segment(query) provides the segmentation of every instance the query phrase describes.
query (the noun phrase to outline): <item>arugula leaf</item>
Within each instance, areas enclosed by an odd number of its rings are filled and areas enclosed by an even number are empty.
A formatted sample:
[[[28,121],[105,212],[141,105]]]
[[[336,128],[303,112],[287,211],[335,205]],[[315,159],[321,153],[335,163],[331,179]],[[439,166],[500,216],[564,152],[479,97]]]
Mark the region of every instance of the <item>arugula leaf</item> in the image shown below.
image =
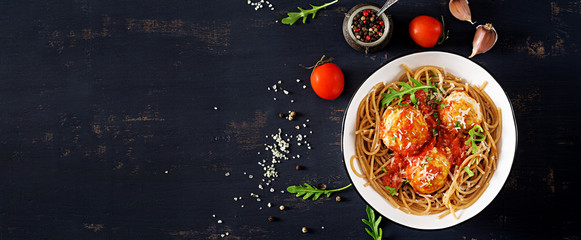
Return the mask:
[[[476,125],[471,129],[469,131],[469,136],[470,136],[464,143],[469,146],[471,145],[473,154],[477,152],[478,150],[478,146],[476,142],[480,142],[485,140],[487,138],[486,137],[483,132],[484,132],[481,126],[477,125]]]
[[[304,186],[299,185],[295,186],[291,186],[287,187],[287,192],[292,193],[296,193],[296,197],[300,197],[303,196],[303,199],[307,199],[311,197],[312,195],[312,200],[317,200],[320,196],[324,194],[328,197],[330,197],[331,193],[343,190],[351,186],[353,184],[350,184],[342,188],[337,189],[327,190],[318,189],[304,182]]]
[[[392,196],[394,196],[396,193],[397,192],[396,189],[388,186],[384,186],[388,191],[391,195]]]
[[[319,10],[335,3],[339,1],[337,0],[330,2],[320,6],[315,6],[311,4],[309,5],[313,8],[306,10],[299,7],[297,8],[301,11],[299,12],[291,12],[287,13],[288,17],[284,18],[281,22],[285,24],[293,25],[295,22],[301,18],[303,18],[303,24],[305,24],[308,16],[310,14],[312,14],[312,18],[314,19],[316,14]]]
[[[410,78],[410,81],[415,85],[412,86],[405,82],[398,82],[397,84],[403,88],[399,91],[397,91],[392,88],[389,88],[389,92],[381,94],[385,97],[381,101],[382,106],[388,105],[392,104],[390,103],[397,98],[399,98],[398,105],[402,106],[402,102],[404,95],[408,94],[412,95],[410,97],[411,102],[415,104],[418,101],[415,97],[415,92],[422,89],[436,89],[435,87],[429,84],[428,85],[424,85],[420,82],[414,78]]]
[[[474,176],[474,174],[466,165],[463,169],[468,175],[470,177]]]
[[[367,204],[366,211],[368,219],[369,220],[363,219],[361,221],[371,228],[365,228],[366,232],[375,240],[380,240],[382,239],[382,235],[383,233],[381,228],[379,228],[379,225],[382,219],[382,216],[379,216],[376,220],[375,218],[375,214],[373,210]]]

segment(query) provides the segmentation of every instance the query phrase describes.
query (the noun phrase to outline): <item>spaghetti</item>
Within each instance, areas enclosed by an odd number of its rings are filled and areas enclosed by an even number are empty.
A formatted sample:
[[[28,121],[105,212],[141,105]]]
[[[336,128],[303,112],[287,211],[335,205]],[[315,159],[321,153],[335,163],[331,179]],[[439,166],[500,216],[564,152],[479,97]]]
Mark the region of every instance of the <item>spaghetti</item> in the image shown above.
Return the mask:
[[[451,213],[457,219],[456,211],[471,206],[485,191],[495,170],[498,155],[497,144],[500,138],[502,127],[501,113],[492,100],[483,90],[487,83],[479,87],[470,85],[439,67],[431,66],[423,66],[413,71],[403,64],[405,71],[398,81],[390,83],[379,83],[362,99],[357,112],[355,154],[350,160],[351,168],[357,176],[368,180],[365,186],[370,186],[397,208],[407,213],[416,215],[439,214],[441,218]],[[415,87],[418,81],[425,86],[433,86],[430,90],[419,90],[400,97],[402,101],[393,101],[383,107],[382,101],[386,95],[398,91],[405,90],[403,82]],[[360,172],[355,169],[354,161],[358,161]],[[473,101],[471,108],[461,105]],[[426,139],[422,138],[426,131],[430,133]],[[403,130],[400,125],[412,124]]]

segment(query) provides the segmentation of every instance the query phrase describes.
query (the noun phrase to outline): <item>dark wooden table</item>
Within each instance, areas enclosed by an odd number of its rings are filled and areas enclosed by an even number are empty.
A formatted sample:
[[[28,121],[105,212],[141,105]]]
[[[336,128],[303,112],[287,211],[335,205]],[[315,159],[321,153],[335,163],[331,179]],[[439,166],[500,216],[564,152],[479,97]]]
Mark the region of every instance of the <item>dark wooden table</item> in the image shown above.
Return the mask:
[[[50,1],[2,1],[0,6],[0,239],[223,239],[275,239],[371,239],[364,231],[365,204],[353,188],[338,194],[344,201],[324,197],[316,201],[302,200],[282,191],[289,185],[325,183],[330,189],[351,183],[343,166],[340,145],[341,123],[348,101],[359,85],[375,70],[396,57],[425,50],[411,42],[406,27],[414,15],[444,16],[451,36],[443,45],[432,48],[466,56],[470,54],[474,26],[454,19],[448,10],[447,1],[401,1],[388,10],[394,20],[394,38],[383,51],[366,55],[350,49],[340,32],[344,14],[359,1],[341,1],[320,12],[306,24],[284,25],[279,21],[297,7],[309,8],[308,3],[320,5],[326,1],[272,1],[274,11],[267,6],[257,11],[245,1],[186,1],[182,0],[98,1],[76,0]],[[492,203],[475,217],[454,227],[435,231],[414,230],[384,219],[381,225],[385,239],[579,239],[579,191],[581,125],[579,91],[581,87],[581,4],[577,1],[474,1],[470,2],[474,20],[480,23],[492,22],[501,36],[492,51],[472,59],[491,72],[511,98],[518,124],[518,147],[510,175],[502,190]],[[310,71],[298,65],[312,65],[322,55],[332,56],[345,73],[346,85],[341,97],[333,101],[322,100],[313,93],[309,80]],[[264,169],[256,163],[270,158],[263,144],[274,144],[270,136],[280,128],[286,134],[305,134],[312,149],[292,145],[290,159],[277,164],[278,178],[268,186],[262,182]],[[278,113],[299,112],[296,121],[279,119]],[[290,91],[289,95],[268,90],[274,83]],[[277,209],[280,204],[288,207],[284,213]],[[311,231],[307,234],[300,233],[303,225]],[[278,221],[268,222],[268,216],[275,216]],[[296,164],[304,166],[303,170],[295,171]],[[259,194],[260,203],[250,193]]]

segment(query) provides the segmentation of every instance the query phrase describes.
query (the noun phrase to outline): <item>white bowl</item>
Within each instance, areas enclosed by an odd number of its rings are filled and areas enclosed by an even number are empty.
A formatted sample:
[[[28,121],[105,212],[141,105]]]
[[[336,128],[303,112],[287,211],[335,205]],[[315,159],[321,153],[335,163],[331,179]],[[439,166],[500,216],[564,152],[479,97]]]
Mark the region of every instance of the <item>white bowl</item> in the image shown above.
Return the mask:
[[[355,188],[365,202],[385,217],[397,223],[416,229],[440,229],[453,226],[469,219],[477,214],[492,202],[503,186],[509,174],[517,146],[517,127],[512,106],[505,92],[491,74],[479,65],[465,57],[446,52],[429,51],[411,54],[395,59],[385,65],[372,74],[359,88],[351,99],[345,112],[342,131],[342,142],[343,162],[350,178]],[[377,83],[382,82],[386,83],[396,81],[404,71],[400,64],[405,64],[412,69],[425,65],[432,65],[442,67],[448,72],[472,84],[479,86],[484,82],[488,83],[484,90],[501,110],[503,127],[501,137],[498,146],[499,156],[496,169],[489,183],[488,187],[480,198],[470,207],[456,211],[457,219],[450,214],[438,220],[439,214],[425,215],[416,215],[408,214],[394,207],[371,187],[364,187],[366,180],[355,175],[351,169],[349,160],[355,153],[356,112],[359,104],[367,94]],[[354,161],[355,169],[360,169],[358,162]]]

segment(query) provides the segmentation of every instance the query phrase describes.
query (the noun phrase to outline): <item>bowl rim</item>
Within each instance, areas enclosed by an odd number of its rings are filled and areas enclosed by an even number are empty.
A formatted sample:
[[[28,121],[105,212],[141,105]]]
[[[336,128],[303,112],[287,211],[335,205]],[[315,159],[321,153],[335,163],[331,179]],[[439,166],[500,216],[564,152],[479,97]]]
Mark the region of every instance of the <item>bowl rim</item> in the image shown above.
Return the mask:
[[[502,185],[498,191],[491,200],[470,218],[462,220],[458,219],[458,222],[444,227],[426,228],[420,228],[404,224],[385,216],[368,202],[363,196],[361,192],[354,186],[356,192],[363,201],[376,212],[393,222],[406,227],[422,230],[438,230],[450,228],[460,224],[466,222],[478,214],[494,201],[500,192],[504,187],[512,169],[512,165],[518,148],[518,128],[517,121],[513,106],[509,96],[506,91],[498,82],[496,77],[485,67],[471,59],[456,53],[449,51],[444,51],[440,50],[436,51],[430,50],[426,50],[402,55],[394,58],[388,61],[377,68],[373,72],[369,74],[365,80],[361,82],[350,98],[344,112],[341,129],[341,146],[342,164],[352,184],[354,180],[351,178],[347,164],[348,159],[346,159],[345,152],[345,144],[344,140],[346,119],[347,117],[348,111],[356,95],[367,80],[375,73],[388,64],[396,60],[414,55],[429,54],[448,54],[463,58],[470,61],[485,70],[496,81],[503,93],[507,98],[514,125],[515,136],[514,141],[515,146],[513,155],[509,157],[512,159],[510,164],[507,169],[508,173],[507,177],[502,181]],[[490,189],[486,189],[485,192],[489,190]]]

